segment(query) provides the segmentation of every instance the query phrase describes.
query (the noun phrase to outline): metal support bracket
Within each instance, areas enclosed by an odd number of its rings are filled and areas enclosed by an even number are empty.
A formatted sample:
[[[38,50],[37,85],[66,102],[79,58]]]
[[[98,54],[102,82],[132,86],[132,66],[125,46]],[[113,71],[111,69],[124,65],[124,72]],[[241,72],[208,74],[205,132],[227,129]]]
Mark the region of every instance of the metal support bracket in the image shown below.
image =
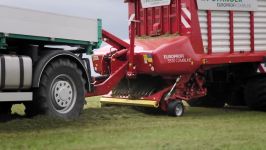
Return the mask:
[[[169,99],[172,95],[177,85],[181,78],[181,76],[179,76],[176,80],[175,84],[173,86],[169,92],[167,94],[164,99],[166,101],[170,100]]]

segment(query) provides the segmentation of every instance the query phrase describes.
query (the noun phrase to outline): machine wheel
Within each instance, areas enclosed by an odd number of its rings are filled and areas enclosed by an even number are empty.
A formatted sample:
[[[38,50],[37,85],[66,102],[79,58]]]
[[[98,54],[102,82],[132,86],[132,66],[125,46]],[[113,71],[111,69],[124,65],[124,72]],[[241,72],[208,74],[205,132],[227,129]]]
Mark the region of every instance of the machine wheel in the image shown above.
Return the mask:
[[[0,104],[0,115],[11,115],[11,111],[12,113],[11,109],[13,104],[8,102],[3,102],[1,103]]]
[[[192,107],[203,107],[216,108],[220,108],[224,107],[225,103],[225,100],[221,99],[219,99],[210,95],[208,95],[206,96],[201,98],[195,99],[188,101],[189,105]]]
[[[231,106],[246,106],[246,103],[244,99],[244,88],[242,87],[240,87],[234,90],[232,90],[230,98],[228,99],[226,103]]]
[[[266,109],[266,78],[265,76],[261,76],[253,79],[249,81],[248,82],[245,88],[244,95],[245,100],[247,105],[250,109],[256,110],[260,110],[265,111]]]
[[[226,90],[224,89],[227,89],[223,86],[210,85],[206,88],[208,88],[208,92],[206,96],[196,99],[195,99],[188,101],[188,104],[192,107],[205,107],[216,108],[220,108],[224,107],[226,101],[229,96]]]
[[[184,106],[182,102],[180,101],[171,101],[168,105],[168,110],[167,108],[168,114],[168,115],[176,117],[180,117],[183,116],[184,112]]]
[[[34,108],[26,112],[34,114],[36,110],[40,113],[54,117],[58,117],[66,119],[73,119],[78,117],[82,111],[85,101],[85,81],[82,75],[82,71],[78,68],[77,64],[67,59],[58,59],[48,65],[44,71],[42,75],[40,83],[40,87],[38,88],[34,94],[34,103],[28,105],[34,107]]]

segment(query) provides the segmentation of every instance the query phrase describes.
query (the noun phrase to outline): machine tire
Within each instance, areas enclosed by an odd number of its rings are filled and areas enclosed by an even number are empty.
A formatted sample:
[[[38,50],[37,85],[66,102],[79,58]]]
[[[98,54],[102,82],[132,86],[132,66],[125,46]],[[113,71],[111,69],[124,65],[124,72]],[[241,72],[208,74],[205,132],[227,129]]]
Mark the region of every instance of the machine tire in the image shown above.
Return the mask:
[[[47,66],[43,72],[41,79],[39,88],[35,91],[34,96],[34,102],[27,105],[34,108],[28,110],[29,116],[36,114],[36,111],[41,114],[49,115],[49,116],[62,118],[68,120],[77,118],[81,113],[83,109],[85,102],[85,81],[82,75],[82,71],[78,68],[77,64],[67,59],[59,59],[52,62]]]
[[[169,116],[178,117],[179,117],[183,116],[185,109],[183,104],[182,101],[177,101],[173,100],[175,101],[171,101],[168,105],[167,111]]]
[[[260,76],[262,77],[259,77],[249,80],[246,85],[244,93],[244,97],[247,105],[250,109],[257,110],[265,111],[266,109],[266,77],[264,76]]]
[[[13,104],[9,102],[4,102],[0,103],[0,115],[11,115],[12,111],[11,110]]]
[[[226,102],[222,99],[219,99],[219,101],[216,97],[209,95],[206,96],[201,98],[195,99],[188,101],[188,104],[192,107],[203,107],[216,108],[220,108],[224,107],[225,103]]]
[[[230,106],[246,106],[246,103],[244,99],[244,88],[240,87],[242,88],[235,89],[237,90],[232,90],[230,98],[226,103]]]
[[[220,108],[224,107],[226,100],[228,96],[228,93],[223,89],[227,89],[223,87],[222,88],[218,88],[218,87],[214,85],[210,85],[208,88],[208,92],[206,96],[199,98],[188,101],[188,104],[192,107],[205,107],[216,108]]]

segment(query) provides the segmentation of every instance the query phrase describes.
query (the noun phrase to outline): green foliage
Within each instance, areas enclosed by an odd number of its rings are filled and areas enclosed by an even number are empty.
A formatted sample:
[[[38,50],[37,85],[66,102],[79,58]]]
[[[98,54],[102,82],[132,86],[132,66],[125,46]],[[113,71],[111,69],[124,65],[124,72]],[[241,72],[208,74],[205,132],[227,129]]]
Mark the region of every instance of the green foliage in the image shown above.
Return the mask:
[[[184,116],[180,118],[175,118],[164,115],[150,115],[144,114],[128,107],[107,107],[99,109],[99,105],[98,98],[90,99],[83,114],[79,119],[72,121],[63,121],[42,116],[38,116],[33,119],[19,118],[6,122],[0,123],[0,149],[8,150],[21,149],[34,149],[46,150],[50,149],[63,150],[82,150],[97,149],[102,150],[106,149],[110,150],[115,149],[130,149],[134,150],[139,149],[145,149],[149,150],[164,149],[168,150],[177,149],[191,150],[198,149],[239,149],[243,150],[260,149],[264,149],[266,146],[265,140],[266,136],[266,114],[263,112],[256,112],[250,111],[244,108],[234,109],[230,108],[218,109],[196,108],[189,108]],[[15,113],[22,113],[23,108],[20,105],[13,108]]]

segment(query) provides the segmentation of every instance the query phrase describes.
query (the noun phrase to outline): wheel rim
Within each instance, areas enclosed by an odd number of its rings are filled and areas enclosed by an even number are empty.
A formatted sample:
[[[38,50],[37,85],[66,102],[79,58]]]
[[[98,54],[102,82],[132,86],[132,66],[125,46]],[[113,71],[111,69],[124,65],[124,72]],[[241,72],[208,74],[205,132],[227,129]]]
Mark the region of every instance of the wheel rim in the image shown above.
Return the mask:
[[[183,109],[184,109],[182,105],[183,104],[178,104],[175,108],[175,115],[177,116],[181,116],[183,113]]]
[[[55,78],[54,79],[52,83],[51,90],[50,88],[51,93],[52,105],[57,112],[64,114],[70,112],[74,106],[76,102],[77,92],[76,86],[75,86],[74,82],[71,77],[65,74],[61,74]]]

